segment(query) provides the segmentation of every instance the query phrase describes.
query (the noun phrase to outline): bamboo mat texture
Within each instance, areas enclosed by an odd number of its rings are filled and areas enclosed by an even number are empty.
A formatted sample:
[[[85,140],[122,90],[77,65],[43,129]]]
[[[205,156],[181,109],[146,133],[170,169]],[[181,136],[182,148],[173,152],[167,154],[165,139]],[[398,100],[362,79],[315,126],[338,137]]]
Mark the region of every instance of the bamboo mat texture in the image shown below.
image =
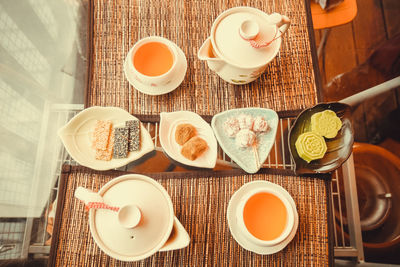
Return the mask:
[[[116,106],[137,114],[155,114],[180,110],[192,111],[202,115],[212,115],[229,109],[247,107],[263,107],[273,109],[277,111],[301,109],[317,104],[317,92],[319,87],[318,64],[316,58],[314,38],[308,0],[245,0],[171,0],[167,1],[151,0],[121,0],[115,1],[91,0],[89,7],[89,71],[85,102],[86,106]],[[291,20],[292,24],[284,36],[279,54],[268,66],[265,73],[252,83],[245,85],[232,85],[224,81],[209,69],[205,62],[197,58],[198,49],[210,34],[212,23],[220,13],[235,6],[251,6],[268,13],[276,12],[287,15]],[[183,83],[174,91],[165,95],[151,96],[141,93],[129,84],[123,73],[123,63],[130,49],[138,40],[151,35],[162,36],[176,43],[183,51],[187,57],[188,69]]]
[[[136,262],[122,262],[109,257],[98,248],[91,236],[88,221],[88,213],[84,209],[84,204],[78,200],[74,198],[74,191],[79,186],[83,186],[97,192],[104,184],[113,178],[127,173],[118,171],[97,172],[84,167],[64,166],[60,186],[55,226],[51,249],[49,266],[326,266],[331,265],[333,257],[329,238],[328,221],[331,222],[327,199],[328,191],[327,180],[316,177],[303,177],[293,176],[287,171],[270,169],[254,175],[249,175],[239,170],[215,172],[167,173],[147,174],[162,184],[171,197],[174,206],[175,214],[189,234],[191,241],[188,247],[179,250],[164,252],[159,252],[144,260]],[[268,255],[259,255],[248,251],[239,246],[230,233],[226,217],[228,203],[233,193],[245,183],[257,180],[266,180],[282,186],[290,193],[296,204],[299,217],[299,225],[296,235],[286,248],[276,254]]]

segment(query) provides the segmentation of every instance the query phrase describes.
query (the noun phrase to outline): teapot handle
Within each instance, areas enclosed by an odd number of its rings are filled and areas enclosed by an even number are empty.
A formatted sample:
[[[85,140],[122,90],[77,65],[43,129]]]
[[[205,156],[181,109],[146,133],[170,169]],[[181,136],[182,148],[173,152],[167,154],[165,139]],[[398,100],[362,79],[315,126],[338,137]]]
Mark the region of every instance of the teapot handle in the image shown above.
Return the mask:
[[[243,21],[239,29],[239,35],[245,40],[249,42],[252,47],[257,48],[262,48],[268,46],[277,39],[282,37],[283,35],[288,29],[291,23],[289,18],[287,16],[276,13],[272,13],[268,18],[270,23],[279,29],[275,32],[275,36],[269,41],[261,39],[263,38],[258,36],[259,28],[256,22],[252,20],[247,20]]]
[[[79,186],[75,191],[74,196],[78,199],[86,203],[84,204],[87,205],[88,205],[89,202],[103,202],[103,198],[98,194],[86,188]]]
[[[190,241],[190,237],[185,229],[176,217],[174,219],[173,229],[172,230],[169,238],[164,245],[160,250],[161,251],[167,251],[179,249],[183,248],[189,245]]]
[[[287,31],[291,23],[290,19],[287,16],[276,13],[270,14],[274,16],[276,14],[280,17],[276,24],[279,29],[279,30],[281,33],[280,37],[281,36]]]

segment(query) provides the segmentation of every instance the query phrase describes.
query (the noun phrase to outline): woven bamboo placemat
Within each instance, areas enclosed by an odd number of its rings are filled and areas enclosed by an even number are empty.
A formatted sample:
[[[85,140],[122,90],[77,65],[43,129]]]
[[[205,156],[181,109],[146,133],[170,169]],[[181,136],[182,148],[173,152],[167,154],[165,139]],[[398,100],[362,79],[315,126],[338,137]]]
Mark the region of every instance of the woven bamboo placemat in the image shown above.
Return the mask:
[[[74,197],[74,191],[79,185],[97,191],[107,182],[113,178],[127,173],[116,171],[99,172],[83,167],[73,167],[66,165],[63,169],[60,185],[55,226],[51,249],[49,266],[325,266],[332,265],[333,257],[333,248],[330,242],[331,216],[329,206],[329,179],[325,176],[301,177],[293,176],[291,171],[266,169],[255,175],[249,175],[240,170],[213,172],[169,173],[146,174],[161,183],[171,196],[176,216],[188,232],[191,239],[190,245],[184,249],[166,252],[158,252],[149,258],[142,261],[126,263],[113,259],[102,252],[94,242],[91,236],[88,223],[88,213],[84,211],[84,205]],[[296,204],[299,217],[299,226],[295,237],[285,249],[273,255],[259,255],[241,248],[231,235],[227,224],[226,215],[227,206],[232,194],[244,184],[255,180],[266,180],[283,186],[292,196]]]
[[[89,59],[88,80],[85,103],[86,107],[95,105],[104,106],[117,106],[135,114],[157,114],[163,111],[189,110],[202,115],[212,115],[228,109],[244,107],[260,107],[271,108],[278,111],[300,109],[316,104],[320,85],[311,17],[309,7],[309,0],[251,0],[247,1],[237,0],[171,0],[167,1],[151,0],[122,0],[114,1],[90,0],[89,11]],[[243,5],[258,8],[268,13],[277,12],[287,15],[292,21],[291,26],[283,38],[280,54],[268,65],[266,72],[258,79],[250,84],[238,86],[226,83],[210,70],[206,64],[197,58],[197,52],[205,39],[209,36],[212,24],[216,17],[226,9]],[[140,39],[152,35],[162,36],[176,43],[185,53],[188,63],[188,69],[185,79],[178,89],[168,94],[159,96],[149,96],[135,90],[124,77],[123,62],[130,48]]]

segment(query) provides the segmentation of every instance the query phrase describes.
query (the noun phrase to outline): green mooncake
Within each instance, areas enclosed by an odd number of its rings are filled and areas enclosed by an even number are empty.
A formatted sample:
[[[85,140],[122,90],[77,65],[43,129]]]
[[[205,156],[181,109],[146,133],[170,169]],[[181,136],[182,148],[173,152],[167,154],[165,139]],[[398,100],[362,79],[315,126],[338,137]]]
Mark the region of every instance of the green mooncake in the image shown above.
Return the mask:
[[[309,163],[310,161],[323,158],[327,150],[327,147],[324,138],[320,135],[314,132],[308,132],[301,134],[297,139],[295,145],[298,155],[303,159]]]
[[[318,134],[327,138],[334,138],[342,127],[342,123],[339,117],[338,118],[336,114],[334,111],[328,110],[324,110],[326,111],[316,113],[311,116],[311,126],[312,132],[318,133]]]

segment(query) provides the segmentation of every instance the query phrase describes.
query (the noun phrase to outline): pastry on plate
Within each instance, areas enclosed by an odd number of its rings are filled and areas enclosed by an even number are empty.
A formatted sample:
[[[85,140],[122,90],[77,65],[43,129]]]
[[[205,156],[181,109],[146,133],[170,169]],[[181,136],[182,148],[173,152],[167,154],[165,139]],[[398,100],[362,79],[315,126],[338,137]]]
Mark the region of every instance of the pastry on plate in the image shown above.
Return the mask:
[[[250,129],[250,131],[253,127],[254,122],[254,118],[251,115],[247,114],[240,114],[238,117],[239,125],[241,130],[244,129]]]
[[[333,110],[326,110],[321,112],[316,113],[311,116],[311,124],[312,132],[318,133],[318,134],[327,138],[334,138],[342,127],[342,123],[340,119]]]
[[[109,136],[111,131],[112,125],[111,121],[100,120],[96,120],[95,128],[93,134],[92,147],[97,150],[106,150],[109,142]]]
[[[253,129],[254,132],[262,133],[263,132],[267,132],[269,129],[269,125],[267,121],[262,117],[261,116],[257,116],[254,120]]]
[[[240,125],[238,119],[234,117],[231,117],[224,122],[223,127],[224,130],[227,136],[231,137],[235,137],[238,132],[240,131]]]
[[[116,159],[123,158],[127,158],[128,154],[128,146],[129,132],[129,128],[125,127],[117,127],[119,128],[115,128],[114,139],[114,143],[113,158],[118,158]]]
[[[252,131],[248,129],[242,129],[237,133],[235,141],[236,146],[240,147],[241,148],[251,147],[255,142],[257,138],[255,133]]]
[[[96,149],[95,158],[96,159],[98,160],[109,161],[112,159],[114,143],[114,130],[112,130],[110,135],[108,145],[106,150]]]
[[[197,136],[195,136],[188,141],[182,146],[181,153],[184,157],[188,159],[193,161],[197,159],[200,156],[208,149],[208,145],[206,141],[203,139]]]
[[[308,163],[314,160],[323,158],[327,150],[326,142],[325,141],[323,137],[317,133],[313,132],[307,132],[302,134],[296,139],[295,145],[298,155],[304,160]]]
[[[186,123],[182,124],[180,124],[176,127],[175,136],[175,141],[181,146],[185,144],[186,142],[197,134],[196,128],[193,125]]]
[[[125,122],[125,126],[129,128],[129,133],[128,148],[129,152],[138,151],[140,148],[140,121],[138,120],[130,120]]]

